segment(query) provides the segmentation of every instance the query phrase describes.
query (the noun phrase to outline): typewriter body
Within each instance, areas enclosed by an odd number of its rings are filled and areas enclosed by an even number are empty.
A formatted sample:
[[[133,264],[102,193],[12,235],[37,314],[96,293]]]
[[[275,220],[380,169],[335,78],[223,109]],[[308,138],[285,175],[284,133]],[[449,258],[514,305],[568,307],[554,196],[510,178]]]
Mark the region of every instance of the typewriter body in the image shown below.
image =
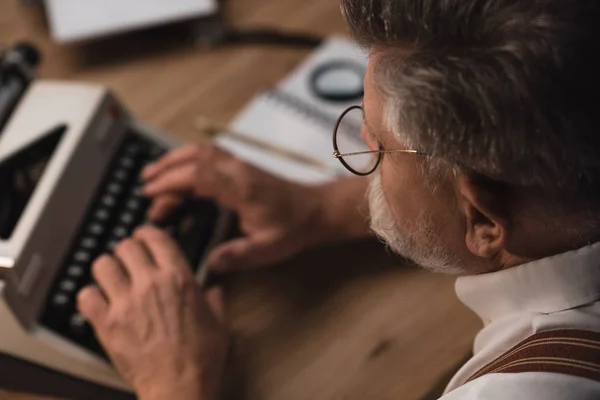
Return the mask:
[[[145,213],[150,201],[142,196],[141,168],[178,144],[169,137],[136,121],[104,87],[83,84],[32,80],[22,92],[4,123],[0,119],[0,352],[87,381],[123,391],[130,390],[114,370],[84,318],[77,312],[75,301],[78,289],[92,282],[90,268],[96,256],[113,250],[115,245],[145,221]],[[203,261],[208,251],[223,238],[229,226],[229,214],[210,201],[197,199],[188,201],[164,226],[180,245],[194,269],[199,283],[204,279]]]

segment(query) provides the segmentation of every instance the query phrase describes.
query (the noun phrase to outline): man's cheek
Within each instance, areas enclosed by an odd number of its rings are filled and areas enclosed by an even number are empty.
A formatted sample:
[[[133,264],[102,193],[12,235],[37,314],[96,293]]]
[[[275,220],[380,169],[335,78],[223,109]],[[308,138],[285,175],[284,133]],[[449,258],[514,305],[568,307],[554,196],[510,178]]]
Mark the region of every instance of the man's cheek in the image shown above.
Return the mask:
[[[387,203],[389,210],[396,221],[404,216],[402,203],[404,201],[401,187],[402,185],[402,178],[392,169],[393,167],[385,157],[381,166],[381,188]]]
[[[424,200],[419,195],[417,186],[410,171],[405,168],[400,168],[400,166],[391,162],[391,157],[385,157],[381,167],[381,175],[382,189],[392,216],[396,222],[409,220],[419,213],[418,207],[423,207],[422,201]]]

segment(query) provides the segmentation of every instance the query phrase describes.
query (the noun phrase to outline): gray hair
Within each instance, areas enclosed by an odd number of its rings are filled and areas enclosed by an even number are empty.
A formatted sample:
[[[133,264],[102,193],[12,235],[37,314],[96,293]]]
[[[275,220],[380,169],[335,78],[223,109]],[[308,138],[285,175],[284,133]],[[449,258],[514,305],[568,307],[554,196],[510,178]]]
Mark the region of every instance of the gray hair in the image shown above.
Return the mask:
[[[545,195],[565,200],[589,203],[600,209],[600,57],[600,2],[588,0],[341,0],[342,9],[351,31],[360,44],[378,53],[375,74],[377,84],[387,100],[387,118],[390,128],[409,145],[467,171],[516,187],[533,188]]]

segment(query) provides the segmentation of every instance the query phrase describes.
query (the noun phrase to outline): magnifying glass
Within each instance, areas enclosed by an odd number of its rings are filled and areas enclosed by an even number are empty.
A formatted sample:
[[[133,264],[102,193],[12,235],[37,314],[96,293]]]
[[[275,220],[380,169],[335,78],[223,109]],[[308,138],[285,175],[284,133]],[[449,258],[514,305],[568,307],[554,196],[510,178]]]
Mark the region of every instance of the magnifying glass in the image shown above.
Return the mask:
[[[364,86],[363,82],[365,73],[365,67],[353,61],[347,60],[335,60],[323,64],[315,69],[311,74],[309,83],[311,90],[316,97],[331,102],[348,102],[361,100],[364,94]]]

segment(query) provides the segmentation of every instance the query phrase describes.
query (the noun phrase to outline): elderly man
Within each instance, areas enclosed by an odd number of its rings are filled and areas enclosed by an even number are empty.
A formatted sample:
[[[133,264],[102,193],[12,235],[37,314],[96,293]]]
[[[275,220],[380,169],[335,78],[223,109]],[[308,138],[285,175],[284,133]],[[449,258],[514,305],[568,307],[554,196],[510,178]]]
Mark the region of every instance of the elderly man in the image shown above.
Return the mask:
[[[354,37],[371,52],[365,84],[362,134],[374,157],[360,170],[353,169],[352,155],[339,154],[345,165],[360,176],[371,173],[368,191],[371,227],[393,250],[434,271],[460,275],[456,287],[459,298],[483,319],[485,326],[476,338],[474,356],[452,379],[442,399],[600,399],[600,182],[600,65],[595,52],[600,49],[600,3],[588,0],[342,0],[342,8]],[[115,258],[105,256],[95,263],[93,272],[105,295],[91,287],[81,291],[78,306],[88,317],[119,371],[136,389],[140,399],[216,399],[227,345],[219,291],[200,293],[179,250],[164,233],[146,227],[118,247]],[[314,244],[363,237],[369,232],[360,212],[367,186],[364,178],[348,179],[328,186],[309,188],[287,183],[252,168],[214,149],[177,149],[144,171],[147,194],[155,199],[149,217],[160,220],[179,201],[182,193],[213,197],[240,213],[244,237],[224,244],[211,255],[212,268],[219,271],[271,264]]]

